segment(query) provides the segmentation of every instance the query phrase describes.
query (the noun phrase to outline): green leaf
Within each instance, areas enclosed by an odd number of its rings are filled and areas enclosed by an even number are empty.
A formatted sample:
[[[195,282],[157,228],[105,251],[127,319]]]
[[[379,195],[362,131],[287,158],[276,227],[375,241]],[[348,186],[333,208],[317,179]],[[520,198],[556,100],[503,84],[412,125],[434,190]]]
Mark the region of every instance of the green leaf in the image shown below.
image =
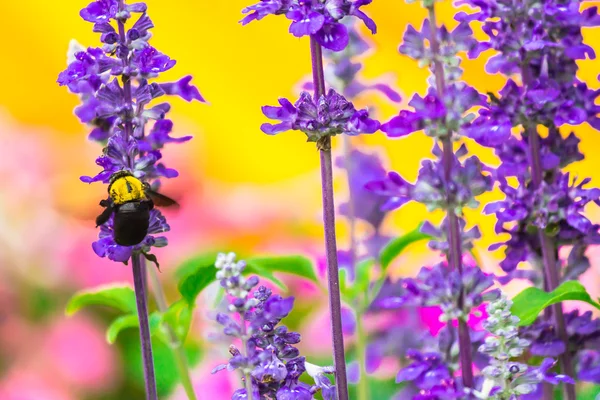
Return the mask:
[[[196,272],[200,268],[206,267],[213,266],[219,252],[210,252],[198,255],[182,263],[176,270],[175,275],[180,280]]]
[[[139,328],[139,322],[137,313],[133,314],[129,314],[123,315],[115,319],[109,326],[106,333],[106,339],[109,344],[114,344],[118,336],[123,330],[131,328]],[[150,313],[149,319],[150,335],[156,335],[159,331],[162,315],[157,312]]]
[[[347,270],[345,269],[339,269],[339,279],[340,291],[343,301],[349,303],[352,301],[352,297],[351,286],[348,285]]]
[[[308,258],[301,256],[283,256],[279,257],[254,257],[246,260],[247,265],[243,274],[255,274],[274,283],[283,290],[287,291],[285,284],[274,275],[274,272],[279,272],[288,273],[303,277],[313,281],[318,282],[312,263]],[[179,291],[189,304],[194,304],[197,296],[208,286],[216,280],[217,269],[214,264],[218,253],[207,253],[195,257],[183,263],[178,269],[176,275],[180,280],[178,286]]]
[[[168,310],[164,313],[162,321],[165,324],[172,329],[176,336],[178,343],[170,343],[173,345],[179,345],[180,343],[184,343],[190,328],[192,319],[193,310],[193,306],[191,306],[185,301],[181,299],[170,306]],[[169,332],[165,332],[167,338],[170,338]]]
[[[209,285],[216,280],[217,269],[214,265],[218,253],[206,253],[194,257],[186,261],[177,269],[176,276],[180,279],[178,285],[178,290],[187,302],[192,305],[194,304],[197,296]]]
[[[375,264],[375,260],[371,258],[360,261],[356,264],[355,271],[355,278],[351,285],[346,282],[347,277],[347,273],[345,269],[340,269],[340,281],[344,279],[344,287],[342,291],[346,298],[345,302],[351,302],[364,294],[368,294],[368,290],[370,283],[370,271]]]
[[[95,288],[78,292],[72,296],[67,305],[65,311],[68,316],[73,315],[83,307],[93,305],[101,305],[111,307],[126,313],[137,313],[136,299],[134,291],[131,287],[122,285],[106,285]]]
[[[547,307],[560,302],[571,300],[582,301],[592,305],[600,310],[600,304],[596,303],[587,292],[584,286],[579,281],[566,281],[550,293],[535,287],[530,287],[524,290],[514,297],[511,312],[520,319],[519,326],[526,326],[532,324],[540,313]]]
[[[194,304],[197,296],[209,285],[216,280],[217,269],[214,265],[214,260],[212,265],[198,265],[196,271],[186,276],[178,282],[178,290],[183,297],[190,305]]]
[[[422,233],[420,231],[422,224],[420,224],[417,228],[412,231],[389,242],[380,252],[380,263],[384,272],[391,263],[411,244],[431,238],[430,236]]]
[[[254,257],[247,260],[247,268],[253,269],[266,270],[291,274],[305,278],[314,282],[318,283],[318,278],[315,272],[312,261],[304,256],[296,255],[290,256],[264,257]]]

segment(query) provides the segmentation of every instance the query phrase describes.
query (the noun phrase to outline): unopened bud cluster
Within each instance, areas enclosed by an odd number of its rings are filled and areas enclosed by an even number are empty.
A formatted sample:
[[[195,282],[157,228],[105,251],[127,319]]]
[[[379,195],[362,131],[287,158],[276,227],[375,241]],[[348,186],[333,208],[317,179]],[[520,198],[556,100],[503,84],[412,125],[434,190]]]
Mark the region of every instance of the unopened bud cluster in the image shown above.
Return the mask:
[[[256,306],[259,301],[254,298],[247,299],[250,291],[258,284],[259,280],[257,276],[252,276],[246,279],[242,274],[247,264],[242,260],[236,261],[236,254],[231,252],[227,254],[221,253],[216,258],[215,266],[218,270],[216,276],[226,293],[234,298],[228,308],[232,312],[246,311]]]

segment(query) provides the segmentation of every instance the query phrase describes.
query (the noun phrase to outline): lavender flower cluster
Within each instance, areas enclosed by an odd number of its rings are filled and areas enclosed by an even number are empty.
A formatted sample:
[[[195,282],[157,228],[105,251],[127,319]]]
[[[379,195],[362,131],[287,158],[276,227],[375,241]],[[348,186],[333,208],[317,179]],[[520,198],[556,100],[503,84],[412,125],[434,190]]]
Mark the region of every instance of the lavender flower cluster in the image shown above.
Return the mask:
[[[294,345],[301,341],[300,334],[288,330],[281,322],[293,309],[294,297],[283,298],[264,286],[257,287],[251,297],[251,291],[260,283],[257,275],[246,278],[243,274],[246,265],[244,261],[237,261],[234,253],[225,254],[221,253],[214,264],[218,270],[217,278],[229,297],[227,313],[221,312],[217,314],[216,321],[223,326],[223,334],[238,339],[243,343],[241,349],[232,344],[229,349],[231,357],[228,363],[217,366],[212,373],[227,369],[231,371],[240,370],[245,387],[236,391],[231,400],[261,399],[296,400],[312,400],[314,393],[320,390],[325,400],[334,400],[335,388],[325,374],[334,373],[331,367],[320,367],[306,362]],[[310,386],[298,380],[305,371],[315,380],[315,385]]]
[[[305,133],[309,142],[318,142],[325,138],[339,134],[356,135],[363,133],[375,133],[379,128],[379,122],[369,118],[367,110],[356,110],[352,104],[334,90],[330,89],[327,94],[320,97],[316,102],[308,92],[302,92],[299,99],[293,106],[289,100],[284,98],[278,99],[281,107],[265,106],[261,109],[268,118],[280,120],[282,122],[275,125],[266,123],[261,126],[262,131],[271,135],[290,130],[299,130]]]
[[[71,45],[68,68],[59,74],[58,83],[81,97],[82,104],[75,109],[75,113],[83,123],[89,124],[92,128],[89,138],[104,145],[103,153],[95,162],[103,170],[95,176],[82,176],[81,180],[87,183],[98,182],[109,183],[111,176],[118,171],[128,171],[137,178],[151,184],[155,190],[160,184],[160,179],[178,177],[178,172],[162,163],[162,149],[168,143],[181,143],[190,140],[191,136],[177,138],[170,136],[174,124],[166,116],[170,109],[169,103],[154,101],[166,95],[176,95],[188,101],[196,100],[205,102],[197,88],[190,84],[191,75],[174,82],[163,83],[149,82],[161,73],[171,69],[176,62],[150,45],[152,21],[146,13],[147,8],[144,3],[127,4],[121,0],[99,0],[91,3],[80,11],[80,17],[93,24],[93,31],[99,33],[102,46],[85,48],[75,43]],[[167,239],[163,236],[155,236],[171,229],[163,215],[154,208],[150,212],[150,223],[147,237],[137,246],[119,246],[113,238],[113,216],[101,228],[99,239],[92,244],[96,255],[126,263],[133,253],[147,253],[151,247],[166,247]],[[139,15],[130,27],[126,26],[135,13]],[[151,128],[146,132],[148,121],[153,121]]]
[[[349,42],[349,35],[347,27],[339,21],[348,16],[354,16],[362,20],[372,33],[376,33],[376,26],[373,20],[366,15],[360,8],[371,3],[373,0],[333,0],[323,1],[301,0],[262,0],[258,3],[245,8],[242,12],[248,15],[242,19],[241,24],[245,25],[255,20],[260,20],[269,15],[284,15],[292,21],[288,31],[296,37],[309,36],[314,36],[320,45],[327,49],[338,51],[344,50]]]
[[[594,103],[600,92],[590,89],[576,77],[577,60],[596,57],[593,50],[583,42],[581,28],[598,26],[600,22],[595,6],[580,12],[578,1],[557,2],[529,1],[524,5],[529,13],[520,12],[508,1],[498,1],[487,3],[464,1],[479,10],[473,14],[459,13],[456,18],[462,21],[480,21],[490,40],[480,45],[500,52],[489,60],[486,67],[489,73],[521,74],[523,87],[511,78],[499,93],[500,97],[494,96],[469,128],[470,136],[485,145],[494,147],[501,161],[497,176],[501,189],[506,195],[506,200],[488,205],[485,211],[497,215],[496,233],[509,233],[511,239],[494,247],[506,246],[506,257],[500,266],[511,274],[522,261],[532,260],[539,265],[541,246],[535,232],[541,230],[550,235],[557,248],[574,245],[570,262],[565,263],[564,278],[575,279],[585,271],[584,248],[599,242],[598,231],[599,225],[591,223],[582,213],[585,206],[600,199],[600,190],[583,188],[591,181],[587,178],[580,181],[560,169],[584,158],[578,149],[579,139],[572,133],[563,139],[558,129],[565,125],[579,125],[585,122],[598,129],[600,125],[596,115],[600,109]],[[529,149],[538,125],[547,127],[548,136],[538,140],[539,171],[529,172]],[[514,126],[522,126],[525,132],[520,140],[510,135]],[[518,187],[511,186],[507,180],[516,176]],[[540,282],[539,274],[532,279]],[[518,42],[517,37],[525,39]]]

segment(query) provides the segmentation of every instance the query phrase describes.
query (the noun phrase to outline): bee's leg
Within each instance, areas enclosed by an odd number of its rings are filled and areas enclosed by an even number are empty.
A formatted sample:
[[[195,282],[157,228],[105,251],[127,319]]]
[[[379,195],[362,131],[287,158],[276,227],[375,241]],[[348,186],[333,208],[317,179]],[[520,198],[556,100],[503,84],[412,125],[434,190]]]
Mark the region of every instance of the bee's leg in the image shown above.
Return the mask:
[[[154,202],[149,197],[149,199],[145,201],[147,203],[149,211],[150,209],[151,211],[154,207]]]
[[[102,225],[107,222],[111,215],[114,211],[114,208],[113,203],[107,200],[102,200],[100,203],[101,206],[106,207],[102,213],[96,218],[96,227]]]
[[[111,202],[110,198],[106,199],[102,199],[99,204],[101,206],[106,208],[107,207],[111,206],[112,202]]]

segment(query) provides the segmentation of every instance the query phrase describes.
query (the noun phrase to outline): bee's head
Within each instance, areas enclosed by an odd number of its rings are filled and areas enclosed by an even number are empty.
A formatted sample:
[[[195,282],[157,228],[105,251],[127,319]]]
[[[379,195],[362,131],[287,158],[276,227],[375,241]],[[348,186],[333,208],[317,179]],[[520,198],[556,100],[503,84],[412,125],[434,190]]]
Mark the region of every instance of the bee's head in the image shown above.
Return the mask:
[[[117,205],[132,201],[139,201],[145,198],[145,183],[138,179],[129,171],[122,170],[115,173],[111,176],[109,185],[108,186],[108,192],[113,202]]]
[[[117,180],[120,178],[122,178],[128,176],[133,176],[133,175],[130,171],[126,170],[121,170],[112,174],[109,180],[109,191],[110,189],[110,185],[111,185]]]

